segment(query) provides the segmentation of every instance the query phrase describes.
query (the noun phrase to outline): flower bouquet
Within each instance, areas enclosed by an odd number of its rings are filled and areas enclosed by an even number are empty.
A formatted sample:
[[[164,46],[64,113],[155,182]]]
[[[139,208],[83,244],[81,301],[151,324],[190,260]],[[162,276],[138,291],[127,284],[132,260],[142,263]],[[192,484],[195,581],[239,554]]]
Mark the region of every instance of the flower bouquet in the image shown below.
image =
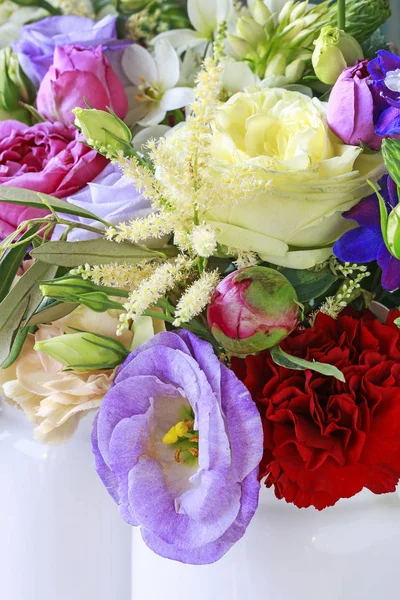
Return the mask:
[[[305,1],[249,0],[247,4],[225,0],[152,1],[120,0],[116,7],[101,2],[74,4],[64,0],[57,6],[42,2],[37,10],[48,11],[14,33],[14,42],[0,51],[1,164],[0,173],[0,376],[5,402],[20,408],[35,425],[34,438],[46,444],[61,443],[73,436],[83,415],[93,412],[92,446],[97,473],[127,523],[139,529],[145,545],[161,557],[197,566],[217,562],[243,537],[258,508],[260,489],[271,488],[277,499],[300,508],[322,511],[368,490],[375,495],[394,493],[400,478],[400,108],[400,57],[379,29],[391,14],[388,0],[326,0],[316,6]]]

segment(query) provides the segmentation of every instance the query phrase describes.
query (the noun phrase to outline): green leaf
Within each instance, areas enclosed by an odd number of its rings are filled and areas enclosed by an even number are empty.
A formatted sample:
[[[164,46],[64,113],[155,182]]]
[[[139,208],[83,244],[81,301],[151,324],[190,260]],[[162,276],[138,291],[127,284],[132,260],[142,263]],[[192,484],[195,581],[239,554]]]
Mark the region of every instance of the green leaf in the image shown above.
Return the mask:
[[[395,320],[394,319],[394,323],[399,329],[400,327],[400,318],[399,318]]]
[[[50,278],[54,276],[55,271],[55,267],[36,261],[24,274],[15,285],[0,304],[0,365],[6,360],[11,350],[15,335],[19,328],[23,319],[29,319],[41,301],[42,297],[39,287],[39,281],[44,278]]]
[[[26,325],[32,326],[44,323],[48,323],[63,318],[69,314],[80,305],[77,303],[66,303],[45,299],[46,301],[41,304],[38,309],[29,319]]]
[[[387,242],[388,248],[390,252],[396,259],[400,259],[400,203],[390,212],[387,223]]]
[[[9,249],[0,261],[0,302],[3,300],[9,291],[14,279],[31,243],[31,240],[27,239],[38,230],[39,225],[36,225],[28,229],[21,237],[19,241],[28,240],[24,243]]]
[[[6,369],[12,365],[18,357],[29,333],[32,332],[36,328],[24,326],[20,328],[17,333],[13,342],[11,350],[7,358],[1,366],[2,369]]]
[[[47,243],[32,251],[32,256],[40,261],[48,263],[71,268],[84,264],[94,265],[115,263],[119,264],[124,263],[133,264],[141,261],[145,259],[165,259],[169,256],[175,256],[177,253],[177,249],[173,247],[165,248],[161,252],[155,251],[142,247],[127,243],[120,244],[101,238],[79,242],[70,242],[60,241]]]
[[[304,303],[316,298],[326,293],[333,284],[337,281],[338,277],[329,269],[324,269],[320,271],[313,271],[284,268],[279,270],[289,281],[295,289],[298,297],[299,302]]]
[[[389,251],[388,242],[387,232],[388,214],[385,201],[379,192],[377,187],[374,183],[367,179],[367,183],[372,187],[378,198],[380,211],[380,221],[382,234],[385,244]]]
[[[54,211],[65,214],[69,214],[98,221],[106,225],[110,225],[94,214],[78,206],[52,196],[31,191],[26,189],[6,186],[0,186],[0,202],[4,202],[31,207],[40,208],[47,210],[47,206],[51,206]]]
[[[314,361],[312,362],[290,355],[285,352],[278,346],[274,346],[270,350],[271,357],[276,364],[289,369],[300,370],[311,370],[327,376],[331,376],[342,382],[345,382],[345,378],[342,372],[333,365],[318,362]]]

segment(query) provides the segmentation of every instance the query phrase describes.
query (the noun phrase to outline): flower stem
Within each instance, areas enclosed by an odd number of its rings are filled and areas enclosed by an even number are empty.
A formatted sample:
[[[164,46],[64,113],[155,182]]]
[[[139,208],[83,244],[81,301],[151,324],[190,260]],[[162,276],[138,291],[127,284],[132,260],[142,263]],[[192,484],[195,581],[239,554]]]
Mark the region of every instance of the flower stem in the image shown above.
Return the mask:
[[[52,15],[62,15],[62,11],[51,4],[45,0],[39,0],[37,4],[37,6],[38,6],[46,10]]]
[[[346,21],[346,0],[337,0],[337,8],[338,24],[338,28],[343,31],[345,31]]]

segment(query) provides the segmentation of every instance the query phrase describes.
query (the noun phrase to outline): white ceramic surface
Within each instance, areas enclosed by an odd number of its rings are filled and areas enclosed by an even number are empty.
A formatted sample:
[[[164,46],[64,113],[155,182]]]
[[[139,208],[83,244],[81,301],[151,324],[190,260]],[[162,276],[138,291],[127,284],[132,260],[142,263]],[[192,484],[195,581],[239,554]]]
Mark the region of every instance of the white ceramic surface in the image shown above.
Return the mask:
[[[41,445],[33,440],[31,423],[16,408],[5,407],[0,416],[0,600],[130,600],[131,530],[122,520],[114,503],[97,477],[90,445],[90,432],[93,415],[86,416],[74,438],[64,446]]]
[[[193,567],[162,559],[146,548],[137,529],[133,529],[132,574],[132,600],[175,600],[180,597],[196,600],[377,600],[396,599],[400,597],[398,562],[400,551],[400,500],[397,495],[375,496],[366,491],[349,500],[342,500],[335,507],[319,512],[313,509],[301,510],[275,498],[272,491],[262,488],[260,506],[244,537],[221,561],[211,566]]]

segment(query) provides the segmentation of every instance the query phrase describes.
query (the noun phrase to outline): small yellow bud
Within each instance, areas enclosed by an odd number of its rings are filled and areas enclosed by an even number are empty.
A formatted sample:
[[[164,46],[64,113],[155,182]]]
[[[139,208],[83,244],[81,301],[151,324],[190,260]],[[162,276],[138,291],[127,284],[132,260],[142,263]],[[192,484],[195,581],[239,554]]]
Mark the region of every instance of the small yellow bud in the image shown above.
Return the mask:
[[[327,26],[322,28],[320,35],[314,43],[315,47],[312,58],[312,62],[315,73],[321,82],[330,85],[334,85],[342,72],[346,67],[355,64],[357,60],[362,60],[364,57],[362,48],[355,38],[335,27]]]
[[[290,14],[290,21],[293,22],[299,18],[303,16],[307,9],[308,4],[308,0],[304,0],[303,2],[300,2],[296,4]]]
[[[228,34],[227,38],[232,47],[234,52],[240,59],[248,56],[252,51],[250,44],[245,40],[240,37],[236,36],[237,35]]]
[[[291,12],[294,4],[294,0],[289,0],[283,7],[279,14],[278,18],[278,22],[281,23],[285,21],[289,18]]]

